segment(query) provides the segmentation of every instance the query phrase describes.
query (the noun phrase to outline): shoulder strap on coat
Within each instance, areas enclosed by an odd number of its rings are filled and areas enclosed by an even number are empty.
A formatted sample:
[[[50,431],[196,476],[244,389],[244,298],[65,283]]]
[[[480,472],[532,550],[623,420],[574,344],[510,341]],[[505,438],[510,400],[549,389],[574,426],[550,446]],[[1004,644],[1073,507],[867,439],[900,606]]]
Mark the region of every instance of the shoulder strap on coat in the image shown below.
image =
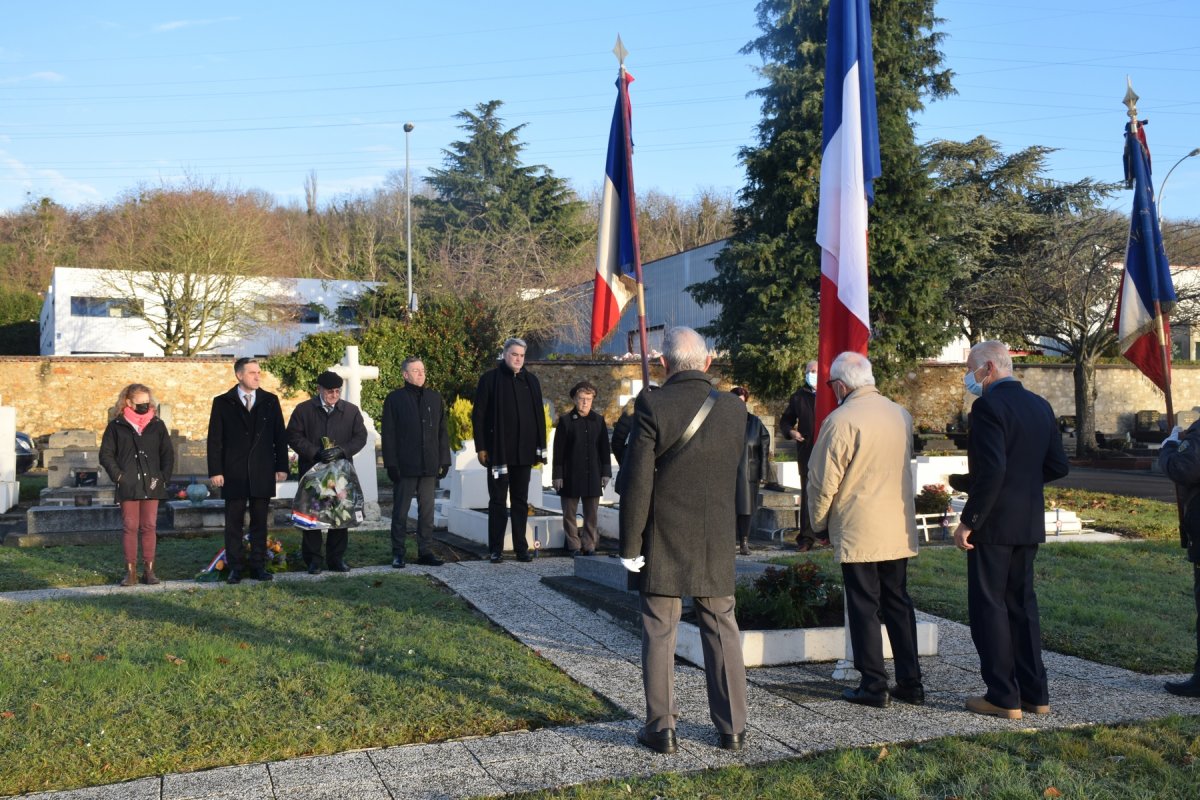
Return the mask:
[[[672,460],[683,450],[703,424],[715,404],[719,393],[711,387],[709,393],[689,424],[675,443],[657,459],[656,465],[660,468]]]

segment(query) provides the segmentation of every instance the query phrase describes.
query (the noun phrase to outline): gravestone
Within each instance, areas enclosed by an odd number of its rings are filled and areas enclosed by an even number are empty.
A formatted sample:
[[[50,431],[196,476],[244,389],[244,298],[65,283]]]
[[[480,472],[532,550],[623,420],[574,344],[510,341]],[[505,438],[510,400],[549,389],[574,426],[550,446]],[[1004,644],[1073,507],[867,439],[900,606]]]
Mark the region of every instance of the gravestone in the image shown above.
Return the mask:
[[[8,442],[6,446],[0,447],[0,512],[4,512],[16,505],[19,499],[19,485],[16,475],[16,451],[15,447],[16,435],[16,408],[9,406],[0,406],[0,442]]]
[[[364,514],[367,521],[378,522],[381,518],[379,506],[377,460],[377,444],[379,436],[372,419],[366,412],[361,412],[367,432],[367,443],[352,460],[362,487],[365,503]],[[361,389],[363,380],[377,380],[379,376],[379,367],[360,364],[358,346],[346,346],[345,354],[341,363],[331,366],[330,370],[341,376],[345,382],[344,400],[361,407]]]

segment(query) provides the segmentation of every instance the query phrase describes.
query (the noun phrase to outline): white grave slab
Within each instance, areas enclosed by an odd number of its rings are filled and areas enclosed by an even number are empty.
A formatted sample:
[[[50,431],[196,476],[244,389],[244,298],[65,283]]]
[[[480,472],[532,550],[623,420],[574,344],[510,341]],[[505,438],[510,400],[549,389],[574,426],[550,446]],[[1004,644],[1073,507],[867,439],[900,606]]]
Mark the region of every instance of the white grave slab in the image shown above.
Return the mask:
[[[16,419],[16,408],[11,406],[0,406],[0,512],[6,511],[16,505],[19,499],[19,485],[16,474],[16,451],[15,447]]]

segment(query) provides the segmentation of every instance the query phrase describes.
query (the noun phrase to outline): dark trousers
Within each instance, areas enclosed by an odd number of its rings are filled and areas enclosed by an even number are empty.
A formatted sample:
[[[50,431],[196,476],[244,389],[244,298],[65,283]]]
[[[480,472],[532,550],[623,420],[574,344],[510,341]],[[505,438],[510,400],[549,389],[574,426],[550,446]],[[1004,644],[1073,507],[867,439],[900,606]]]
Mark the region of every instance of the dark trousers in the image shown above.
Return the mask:
[[[1197,615],[1196,621],[1197,633],[1197,655],[1194,667],[1194,675],[1200,676],[1200,563],[1193,563],[1194,597]]]
[[[968,608],[972,638],[980,658],[981,674],[988,688],[985,697],[992,704],[1009,709],[1019,708],[1022,701],[1030,704],[1045,705],[1049,703],[1047,679],[1041,653],[1040,619],[1034,587],[1034,561],[1039,545],[1005,545],[977,544],[967,555],[968,577]]]
[[[582,497],[584,522],[582,538],[580,535],[577,523],[577,509],[581,498],[564,496],[560,498],[563,514],[563,523],[567,550],[580,550],[591,553],[595,551],[598,540],[598,517],[599,497]]]
[[[718,732],[728,734],[745,732],[747,711],[747,685],[739,631],[734,614],[734,596],[718,597],[693,597],[693,603],[701,638],[710,717]],[[679,597],[641,594],[643,679],[647,710],[646,728],[655,732],[675,728],[678,712],[674,689],[675,648],[682,603]]]
[[[887,630],[893,657],[897,683],[906,686],[921,685],[921,676],[917,651],[915,610],[906,588],[907,558],[878,562],[841,563],[854,664],[861,675],[860,687],[869,692],[880,693],[889,688],[883,653],[880,617]]]
[[[249,564],[250,568],[264,568],[266,560],[266,540],[270,498],[257,498],[229,498],[225,500],[225,546],[227,561],[231,569],[244,570],[247,565],[243,556],[243,536],[247,506],[249,509],[249,533],[251,549]]]
[[[325,563],[330,567],[340,564],[344,559],[348,544],[348,529],[330,529],[325,532]],[[322,554],[322,530],[304,530],[302,537],[302,557],[305,564],[310,565],[314,563],[320,566]]]
[[[391,543],[393,557],[405,557],[405,551],[409,508],[415,495],[417,502],[418,515],[417,526],[417,537],[418,557],[432,555],[432,535],[434,523],[434,496],[438,479],[434,476],[403,476],[393,487],[393,505],[391,521]]]
[[[518,556],[525,555],[529,547],[526,531],[528,512],[528,488],[532,469],[530,465],[510,466],[507,472],[496,477],[489,468],[487,476],[487,485],[489,494],[488,519],[489,551],[494,554],[502,553],[506,525],[511,517],[513,549]]]

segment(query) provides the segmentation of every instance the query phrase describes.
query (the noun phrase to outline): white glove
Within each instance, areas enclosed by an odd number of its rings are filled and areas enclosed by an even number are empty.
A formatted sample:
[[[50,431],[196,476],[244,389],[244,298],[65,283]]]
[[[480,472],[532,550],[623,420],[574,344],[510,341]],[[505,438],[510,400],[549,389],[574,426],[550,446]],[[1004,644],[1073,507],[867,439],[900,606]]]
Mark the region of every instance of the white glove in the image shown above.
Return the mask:
[[[644,556],[638,555],[637,557],[630,559],[621,558],[622,565],[630,572],[637,573],[641,570],[645,563]]]
[[[1163,444],[1170,442],[1178,443],[1180,440],[1180,435],[1182,431],[1182,427],[1177,425],[1172,430],[1170,434],[1163,440]]]

